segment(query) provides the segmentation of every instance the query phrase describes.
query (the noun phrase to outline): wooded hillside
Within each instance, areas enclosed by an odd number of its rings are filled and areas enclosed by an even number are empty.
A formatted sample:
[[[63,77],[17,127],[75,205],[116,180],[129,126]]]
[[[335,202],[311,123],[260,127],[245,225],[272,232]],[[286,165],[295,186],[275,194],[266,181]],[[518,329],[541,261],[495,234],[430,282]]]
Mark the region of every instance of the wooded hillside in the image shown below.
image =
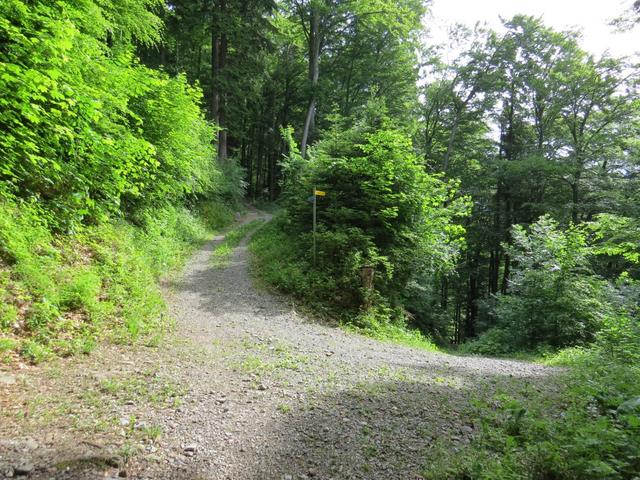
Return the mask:
[[[157,283],[248,202],[276,209],[275,218],[255,235],[251,244],[256,275],[321,316],[337,320],[348,328],[377,338],[469,354],[520,355],[573,365],[576,384],[568,395],[568,421],[556,430],[548,418],[509,431],[504,444],[487,447],[481,460],[472,454],[452,478],[526,478],[500,470],[492,451],[535,478],[635,478],[640,468],[638,365],[640,346],[640,74],[637,59],[594,55],[581,47],[580,33],[550,29],[541,19],[520,15],[504,21],[503,30],[452,28],[448,48],[429,42],[428,4],[419,0],[60,0],[4,0],[0,5],[0,353],[8,363],[24,358],[36,363],[55,356],[91,351],[104,338],[119,342],[153,338],[164,325],[164,303]],[[637,2],[616,21],[619,28],[635,29],[639,20]],[[541,437],[549,449],[531,453]]]

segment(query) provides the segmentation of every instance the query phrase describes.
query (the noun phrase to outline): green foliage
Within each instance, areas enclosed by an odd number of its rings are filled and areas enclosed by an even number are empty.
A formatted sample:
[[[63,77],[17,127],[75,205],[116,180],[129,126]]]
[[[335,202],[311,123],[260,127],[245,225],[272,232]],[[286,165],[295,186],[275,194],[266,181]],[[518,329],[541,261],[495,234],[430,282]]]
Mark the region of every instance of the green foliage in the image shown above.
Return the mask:
[[[595,245],[595,253],[601,255],[609,257],[621,257],[630,265],[636,265],[640,264],[640,221],[637,219],[610,214],[599,214],[594,221],[587,223],[585,229],[593,235],[592,241]]]
[[[100,336],[126,341],[149,334],[158,326],[164,306],[156,280],[178,267],[191,247],[206,238],[211,228],[218,228],[232,221],[233,213],[219,201],[222,196],[236,201],[242,188],[234,162],[227,162],[228,178],[222,178],[212,143],[216,132],[201,112],[202,91],[188,83],[184,75],[173,76],[141,66],[133,56],[134,44],[152,46],[161,39],[162,22],[157,15],[163,7],[159,0],[125,0],[64,2],[10,0],[0,5],[0,37],[3,57],[0,66],[0,158],[0,270],[1,332],[23,344],[14,348],[36,362],[51,354],[63,355],[91,350]],[[183,205],[189,205],[207,220],[196,219]]]
[[[346,327],[347,330],[352,331],[380,340],[399,344],[428,351],[439,351],[437,345],[428,337],[418,330],[410,327],[401,311],[393,311],[387,307],[378,305],[374,307],[363,311],[354,317]]]
[[[613,312],[608,295],[606,283],[592,274],[588,262],[591,251],[582,232],[577,229],[561,230],[556,222],[547,217],[542,217],[531,226],[529,233],[519,225],[512,229],[513,245],[504,247],[516,264],[510,282],[510,292],[506,295],[499,295],[495,312],[499,326],[507,331],[508,347],[516,349],[526,349],[541,345],[546,345],[556,348],[592,341],[605,317]]]
[[[324,301],[328,302],[333,291],[331,278],[322,272],[311,270],[311,263],[308,259],[304,259],[304,255],[310,255],[284,230],[286,223],[284,216],[279,215],[253,235],[250,241],[249,248],[252,254],[251,266],[254,273],[268,285],[274,287],[278,290],[291,295],[298,299],[304,299],[320,309]]]
[[[410,279],[421,272],[445,271],[451,268],[461,246],[460,237],[464,230],[452,220],[466,213],[466,201],[455,196],[455,182],[448,183],[436,176],[428,175],[414,154],[408,137],[394,127],[377,112],[369,110],[363,123],[345,131],[339,123],[314,147],[309,161],[303,164],[296,159],[293,148],[284,169],[288,175],[297,179],[286,192],[285,207],[287,211],[286,229],[300,238],[301,250],[307,252],[299,261],[308,261],[311,253],[311,206],[307,200],[314,188],[326,191],[327,196],[318,198],[317,260],[318,270],[331,279],[324,289],[333,290],[335,304],[356,310],[365,300],[361,284],[361,268],[369,266],[375,269],[375,292],[394,303]],[[296,172],[292,166],[299,166]]]
[[[341,317],[347,330],[384,341],[388,341],[434,352],[437,348],[430,339],[418,331],[408,327],[401,310],[393,310],[383,305],[377,305],[371,308],[351,313],[335,309],[333,303],[336,290],[335,281],[328,272],[311,268],[310,262],[303,257],[309,253],[302,250],[300,244],[285,231],[286,219],[282,214],[257,231],[251,238],[249,245],[251,253],[251,267],[254,274],[267,285],[292,296],[312,308],[314,313]]]
[[[3,61],[0,65],[0,130],[1,181],[20,197],[37,199],[45,210],[53,213],[45,218],[52,227],[69,230],[82,221],[104,220],[107,214],[122,211],[129,213],[149,203],[175,203],[186,196],[210,191],[218,177],[211,145],[214,131],[204,120],[199,108],[201,94],[181,77],[171,78],[138,65],[133,58],[128,40],[135,39],[147,44],[159,39],[160,20],[146,9],[158,4],[154,1],[136,2],[121,0],[98,3],[90,1],[77,3],[10,0],[0,5],[0,37],[3,41]],[[106,37],[112,38],[112,49],[103,43]]]
[[[515,353],[517,348],[513,341],[510,330],[498,327],[494,327],[481,334],[478,338],[460,345],[458,351],[461,353],[467,353],[483,355],[492,355],[510,353]]]
[[[165,307],[158,284],[160,277],[179,268],[192,248],[211,236],[206,223],[182,208],[155,209],[140,215],[141,228],[121,220],[82,228],[73,237],[59,234],[52,235],[40,217],[41,211],[37,206],[15,200],[4,199],[0,205],[0,247],[2,251],[0,293],[0,332],[4,346],[3,358],[9,349],[20,353],[30,361],[39,362],[53,355],[87,353],[94,348],[98,340],[106,337],[119,342],[129,342],[156,334],[162,325],[162,316]],[[215,207],[210,203],[206,209],[213,211]]]
[[[557,383],[566,385],[557,397],[546,398],[540,393],[530,394],[520,399],[497,397],[489,404],[478,404],[470,414],[477,428],[477,433],[469,446],[453,458],[449,455],[438,455],[426,475],[429,479],[545,479],[570,480],[578,478],[588,480],[635,479],[640,468],[640,370],[638,360],[640,349],[637,321],[627,318],[617,318],[607,321],[606,334],[599,335],[596,344],[589,349],[568,349],[550,358],[549,363],[570,366],[569,372],[563,373]]]
[[[219,200],[206,200],[197,204],[195,208],[197,214],[205,223],[210,230],[217,230],[232,223],[236,214],[232,208],[226,203],[224,203]]]

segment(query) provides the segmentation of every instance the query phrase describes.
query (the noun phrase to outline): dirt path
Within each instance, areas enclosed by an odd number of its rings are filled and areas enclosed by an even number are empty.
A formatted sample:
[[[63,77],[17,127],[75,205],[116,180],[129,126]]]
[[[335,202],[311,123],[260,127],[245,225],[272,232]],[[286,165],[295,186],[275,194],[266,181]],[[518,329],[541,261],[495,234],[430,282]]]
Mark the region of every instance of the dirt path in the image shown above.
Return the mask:
[[[26,373],[13,387],[15,392],[67,390],[63,395],[73,406],[61,419],[54,416],[43,431],[42,419],[19,423],[17,413],[0,433],[0,476],[23,463],[32,478],[99,478],[123,476],[154,479],[416,479],[438,442],[452,447],[468,441],[474,432],[473,401],[491,399],[500,394],[526,395],[529,390],[543,388],[552,369],[521,362],[451,356],[382,343],[312,322],[297,314],[287,302],[254,287],[248,272],[246,239],[234,252],[228,266],[214,267],[209,260],[215,241],[198,252],[187,265],[183,279],[174,286],[170,298],[171,310],[177,321],[177,337],[169,346],[133,351],[108,347],[88,360],[63,362],[56,367],[66,372],[58,377],[47,372]],[[95,419],[105,419],[107,426],[100,431]],[[263,215],[252,211],[247,220]],[[31,407],[37,419],[42,411]],[[70,426],[68,415],[78,420]],[[96,393],[87,401],[87,391]]]

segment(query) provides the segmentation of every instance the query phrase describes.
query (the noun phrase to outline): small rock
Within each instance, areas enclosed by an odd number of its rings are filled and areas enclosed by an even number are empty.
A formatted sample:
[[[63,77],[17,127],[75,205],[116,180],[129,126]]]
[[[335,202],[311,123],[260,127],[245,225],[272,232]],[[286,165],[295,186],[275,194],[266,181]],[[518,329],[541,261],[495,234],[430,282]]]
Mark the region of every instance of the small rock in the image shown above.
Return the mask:
[[[293,480],[293,479],[292,475],[286,474],[284,476],[283,474],[282,480]]]
[[[26,462],[14,467],[14,475],[17,476],[23,476],[28,475],[34,470],[34,466],[32,463]]]
[[[183,447],[184,452],[196,452],[197,450],[197,445],[195,444],[188,444]]]
[[[257,389],[263,391],[267,390],[268,388],[267,386],[261,383],[261,384],[258,385]]]
[[[309,477],[315,477],[317,473],[315,470],[316,469],[310,468],[312,469],[309,469],[308,473],[307,473]]]
[[[34,450],[38,448],[38,443],[32,439],[28,439],[25,443],[24,446],[27,450]]]
[[[16,380],[14,376],[8,375],[0,375],[0,384],[10,385],[11,384],[15,384],[16,382]]]

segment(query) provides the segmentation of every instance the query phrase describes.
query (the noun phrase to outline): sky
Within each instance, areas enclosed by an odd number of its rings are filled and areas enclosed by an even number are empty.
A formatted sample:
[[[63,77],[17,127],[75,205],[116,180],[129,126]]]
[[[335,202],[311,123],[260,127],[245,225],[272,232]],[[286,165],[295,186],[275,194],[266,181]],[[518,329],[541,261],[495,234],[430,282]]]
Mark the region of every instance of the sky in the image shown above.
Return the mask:
[[[583,33],[582,48],[599,56],[607,50],[614,56],[630,56],[640,51],[640,26],[629,32],[616,34],[614,27],[607,25],[612,19],[622,14],[632,2],[628,0],[432,0],[430,11],[425,23],[435,43],[445,43],[447,38],[447,26],[456,23],[461,23],[472,26],[479,22],[487,22],[488,26],[497,31],[501,30],[500,16],[507,19],[519,13],[542,17],[545,24],[557,30],[581,29]]]

